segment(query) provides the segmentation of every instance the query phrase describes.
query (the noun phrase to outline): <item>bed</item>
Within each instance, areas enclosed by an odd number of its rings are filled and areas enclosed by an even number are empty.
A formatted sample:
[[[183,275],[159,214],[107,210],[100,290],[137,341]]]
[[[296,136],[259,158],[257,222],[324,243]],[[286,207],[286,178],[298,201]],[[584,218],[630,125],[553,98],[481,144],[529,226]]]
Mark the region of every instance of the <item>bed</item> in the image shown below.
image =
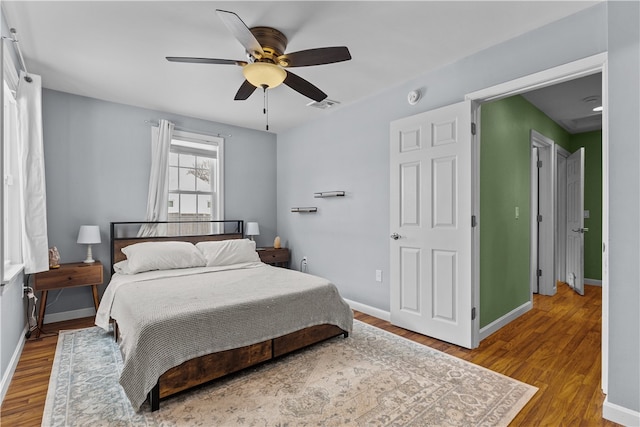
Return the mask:
[[[352,329],[353,313],[341,297],[335,285],[323,278],[261,263],[255,249],[255,243],[243,238],[244,221],[209,221],[193,223],[111,223],[112,278],[102,298],[96,317],[96,325],[108,330],[112,326],[123,356],[123,369],[119,381],[136,411],[148,398],[152,411],[159,409],[160,401],[175,394],[223,376],[339,335],[348,336]]]

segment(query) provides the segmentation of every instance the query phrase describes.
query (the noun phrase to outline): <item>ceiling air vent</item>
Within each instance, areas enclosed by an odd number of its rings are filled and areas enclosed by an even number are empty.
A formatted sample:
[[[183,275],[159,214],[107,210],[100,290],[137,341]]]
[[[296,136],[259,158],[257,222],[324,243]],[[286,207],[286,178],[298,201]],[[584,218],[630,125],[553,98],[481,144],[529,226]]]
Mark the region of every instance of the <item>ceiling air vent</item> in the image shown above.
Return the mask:
[[[332,107],[338,104],[340,104],[340,102],[326,98],[326,99],[323,100],[319,102],[315,101],[309,102],[311,103],[305,104],[309,107],[312,107],[320,109],[327,109]]]

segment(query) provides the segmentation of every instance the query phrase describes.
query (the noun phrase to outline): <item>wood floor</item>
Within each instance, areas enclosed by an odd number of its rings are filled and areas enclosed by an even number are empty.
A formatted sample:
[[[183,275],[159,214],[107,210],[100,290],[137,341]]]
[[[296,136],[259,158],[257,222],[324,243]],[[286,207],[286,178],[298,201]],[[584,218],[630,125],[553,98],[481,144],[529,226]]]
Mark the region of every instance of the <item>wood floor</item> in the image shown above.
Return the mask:
[[[512,426],[616,426],[601,417],[604,396],[601,392],[601,287],[585,286],[586,296],[580,297],[565,286],[559,286],[555,297],[534,296],[534,309],[482,341],[479,348],[470,350],[436,340],[396,327],[385,321],[357,312],[357,319],[530,384],[540,389],[513,421]],[[16,371],[1,409],[0,422],[3,426],[40,426],[57,340],[56,331],[93,326],[93,317],[45,325],[45,333],[38,339],[27,340]]]

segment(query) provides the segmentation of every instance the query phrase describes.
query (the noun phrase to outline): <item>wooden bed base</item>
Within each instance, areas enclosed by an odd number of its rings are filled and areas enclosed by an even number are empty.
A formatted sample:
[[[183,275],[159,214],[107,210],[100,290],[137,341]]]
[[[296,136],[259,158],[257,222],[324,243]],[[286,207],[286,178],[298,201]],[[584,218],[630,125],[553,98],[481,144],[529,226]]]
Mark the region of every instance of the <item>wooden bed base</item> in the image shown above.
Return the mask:
[[[334,325],[323,324],[306,328],[296,332],[248,346],[210,354],[189,360],[169,370],[163,374],[148,395],[151,411],[159,410],[161,400],[181,392],[206,383],[221,377],[264,362],[339,335],[348,336],[347,332]]]
[[[169,370],[162,374],[148,396],[152,411],[159,410],[160,400],[232,373],[264,362],[333,337],[341,335],[347,338],[349,333],[334,325],[323,324],[306,328],[286,335],[244,347],[210,354],[189,360]],[[240,220],[235,221],[206,221],[212,224],[232,224],[235,232],[229,233],[189,236],[130,237],[120,236],[117,227],[122,226],[134,226],[136,231],[141,224],[172,224],[172,222],[111,222],[111,261],[112,265],[127,258],[120,250],[131,244],[149,241],[176,240],[187,241],[194,243],[201,241],[212,241],[243,238],[244,222]],[[114,320],[114,336],[118,340],[119,334],[117,325]]]

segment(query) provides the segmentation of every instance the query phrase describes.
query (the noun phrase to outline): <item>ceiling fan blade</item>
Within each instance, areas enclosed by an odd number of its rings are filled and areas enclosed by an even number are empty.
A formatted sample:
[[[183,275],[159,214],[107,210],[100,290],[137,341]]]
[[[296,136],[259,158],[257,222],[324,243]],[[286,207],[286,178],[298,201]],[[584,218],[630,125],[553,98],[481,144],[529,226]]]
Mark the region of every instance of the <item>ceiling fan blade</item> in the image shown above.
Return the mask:
[[[234,100],[245,100],[255,91],[256,87],[250,83],[249,83],[246,79],[240,87],[234,98]]]
[[[235,65],[243,66],[248,64],[244,61],[222,59],[208,58],[183,57],[166,57],[167,60],[171,62],[193,63],[210,64]]]
[[[250,30],[237,14],[233,12],[217,9],[216,12],[225,25],[234,36],[243,46],[249,54],[255,58],[260,58],[264,56],[263,50],[260,44]]]
[[[287,71],[287,75],[283,83],[285,84],[294,90],[307,97],[312,99],[317,102],[320,102],[328,96],[324,92],[309,82],[302,78],[292,73]]]
[[[278,57],[278,62],[285,67],[294,67],[320,65],[346,61],[351,59],[350,53],[347,47],[343,46],[337,47],[328,47],[305,50],[282,55]]]

